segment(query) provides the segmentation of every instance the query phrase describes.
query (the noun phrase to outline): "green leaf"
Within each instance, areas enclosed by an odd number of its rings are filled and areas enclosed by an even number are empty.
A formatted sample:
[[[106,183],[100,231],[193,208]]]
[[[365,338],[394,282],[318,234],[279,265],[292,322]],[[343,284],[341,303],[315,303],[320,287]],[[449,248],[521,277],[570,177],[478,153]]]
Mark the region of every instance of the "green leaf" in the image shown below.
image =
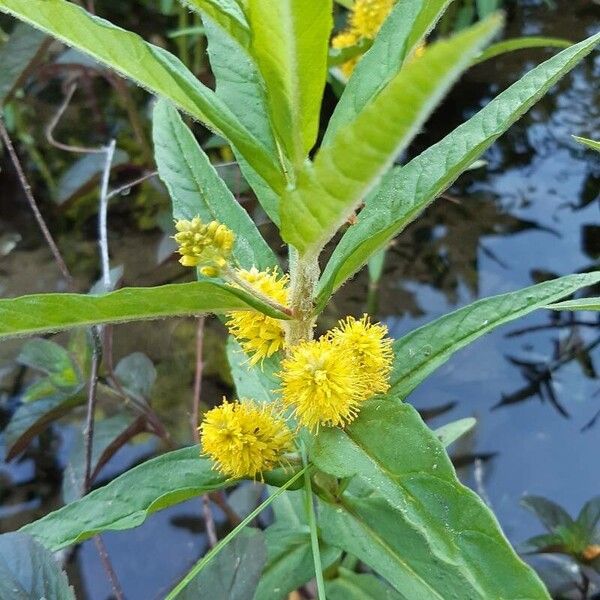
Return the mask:
[[[91,471],[91,479],[94,480],[98,473],[119,448],[120,448],[136,434],[144,431],[144,417],[122,411],[112,416],[95,422],[92,446]],[[78,434],[63,474],[62,497],[66,505],[82,497],[83,487],[85,476],[85,448],[84,433],[81,429]]]
[[[31,28],[24,24],[17,24],[6,43],[0,48],[0,63],[3,67],[0,71],[0,107],[7,102],[16,88],[23,82],[32,66],[45,50],[48,42],[46,35]]]
[[[63,391],[67,393],[71,393],[78,390],[83,383],[81,375],[69,352],[59,345],[49,340],[41,339],[34,339],[26,342],[16,360],[20,364],[40,371],[46,374],[51,385],[57,391]]]
[[[320,528],[324,540],[341,548],[360,559],[389,581],[402,595],[413,600],[460,598],[480,599],[505,598],[549,599],[547,592],[533,571],[520,560],[504,536],[494,516],[475,493],[461,484],[441,443],[422,421],[414,408],[393,397],[384,397],[365,403],[357,419],[344,430],[325,427],[315,439],[311,457],[318,468],[339,478],[358,476],[374,490],[372,496],[356,497],[345,492],[335,505],[321,504]]]
[[[596,532],[600,523],[600,496],[596,496],[584,504],[578,516],[576,521],[583,531],[588,534],[590,543],[591,542],[599,543],[600,539],[594,539]],[[600,530],[598,532],[600,535]]]
[[[364,197],[391,165],[397,156],[415,136],[430,114],[475,55],[498,30],[501,24],[500,17],[493,17],[450,39],[433,44],[421,57],[411,60],[358,115],[351,123],[338,131],[329,144],[319,151],[313,164],[309,162],[298,175],[296,187],[283,195],[281,213],[283,238],[302,253],[317,253],[336,231],[350,216]]]
[[[8,13],[52,35],[65,43],[75,47],[134,81],[151,92],[165,97],[227,139],[246,157],[248,161],[270,184],[279,190],[283,185],[282,175],[269,152],[253,137],[212,90],[200,83],[177,58],[161,48],[147,43],[135,34],[117,27],[107,21],[88,14],[80,7],[64,0],[0,0],[0,11]]]
[[[397,2],[378,33],[372,46],[357,65],[345,88],[343,93],[330,119],[324,138],[323,145],[328,145],[337,131],[351,123],[356,117],[391,80],[400,70],[407,56],[411,54],[427,33],[433,28],[451,0],[413,0]]]
[[[245,291],[218,282],[202,281],[198,282],[142,288],[124,288],[103,295],[89,295],[65,293],[40,294],[0,300],[0,338],[37,333],[51,332],[95,324],[116,323],[138,320],[149,320],[177,316],[193,316],[205,313],[222,313],[234,310],[248,310],[254,308],[276,318],[289,318],[285,315],[264,304]]]
[[[505,40],[490,46],[479,55],[473,63],[477,64],[506,53],[519,50],[526,49],[543,47],[568,48],[573,45],[573,42],[565,39],[559,38],[528,36],[518,38]]]
[[[461,437],[473,429],[477,422],[475,418],[464,418],[459,420],[449,423],[438,428],[434,431],[435,434],[445,448],[449,446]]]
[[[201,598],[209,598],[213,600],[251,600],[258,585],[262,570],[267,558],[267,550],[263,532],[257,529],[247,528],[240,532],[204,570],[190,582],[187,586],[177,597],[181,600],[197,600]]]
[[[300,166],[315,143],[318,131],[321,102],[326,81],[329,38],[332,27],[332,0],[248,0],[248,17],[252,33],[251,51],[262,74],[266,86],[272,124],[277,138],[287,156],[296,167]]]
[[[144,353],[136,352],[126,356],[120,360],[115,369],[114,374],[126,392],[139,399],[146,399],[150,396],[151,390],[157,378],[157,372],[152,361]]]
[[[523,553],[550,552],[558,550],[565,550],[565,540],[558,534],[544,534],[532,537],[525,541],[520,551]]]
[[[378,189],[369,196],[356,224],[349,228],[336,248],[324,272],[319,285],[318,307],[322,308],[333,291],[362,267],[371,255],[387,245],[389,241],[410,223],[464,171],[505,131],[539,100],[558,80],[594,49],[600,40],[600,33],[565,50],[529,72],[524,77],[493,100],[476,115],[406,165],[395,169],[386,177]]]
[[[545,498],[538,496],[529,495],[522,498],[521,505],[533,512],[546,527],[550,533],[555,533],[557,529],[563,528],[567,530],[572,529],[575,523],[569,514],[559,505]]]
[[[257,590],[253,600],[282,600],[287,598],[288,594],[305,584],[314,577],[314,567],[308,527],[295,528],[288,525],[275,523],[266,529],[266,537],[268,553],[268,560],[264,570]],[[332,565],[340,556],[340,550],[330,545],[321,545],[321,559],[325,569]]]
[[[600,143],[599,141],[595,141],[587,138],[576,136],[572,136],[575,140],[582,144],[587,146],[592,149],[600,152]]]
[[[514,292],[483,299],[444,316],[413,331],[394,342],[395,359],[391,380],[392,390],[405,397],[432,372],[447,361],[455,352],[499,326],[521,317],[552,302],[572,293],[581,288],[592,285],[600,281],[600,272],[585,274],[573,275],[546,282]]]
[[[250,42],[250,30],[245,16],[239,4],[236,0],[180,0],[180,2],[203,16],[208,15],[210,19],[217,23],[220,27],[226,31],[229,36],[243,46],[248,46]]]
[[[326,583],[326,592],[328,600],[405,600],[405,597],[401,595],[378,578],[370,574],[358,574],[340,567],[338,577]]]
[[[29,536],[22,533],[14,532],[0,535],[0,598],[14,600],[30,600],[34,599],[55,600],[75,600],[75,595],[64,572],[49,551]]]
[[[600,311],[600,297],[587,297],[585,298],[580,298],[552,304],[545,307],[546,308],[558,311]]]
[[[234,39],[206,14],[202,14],[205,25],[211,68],[216,80],[216,94],[230,109],[256,138],[271,152],[276,153],[276,147],[268,114],[268,106],[264,83],[256,65],[249,52],[249,48]]]
[[[58,392],[51,396],[31,402],[27,402],[18,407],[4,431],[4,436],[6,447],[6,459],[11,460],[24,450],[32,439],[47,427],[50,423],[66,414],[74,407],[84,403],[84,398],[82,394],[66,394]]]
[[[223,180],[219,176],[207,156],[196,141],[193,135],[172,105],[165,101],[161,100],[155,104],[153,119],[153,134],[156,160],[160,177],[169,190],[173,205],[173,219],[191,219],[197,215],[206,222],[216,220],[225,224],[236,233],[233,255],[242,267],[247,268],[254,266],[261,270],[277,265],[277,259],[258,231],[248,214],[234,197]]]
[[[249,35],[239,31],[235,22],[243,18],[243,29],[249,29],[244,15],[241,15],[230,0],[224,3],[211,0],[190,0],[190,6],[198,10],[202,16],[204,22],[211,68],[216,80],[216,94],[230,109],[256,138],[275,156],[276,147],[271,126],[264,83],[253,58],[250,53],[249,42]],[[262,207],[274,223],[279,224],[278,210],[279,196],[248,163],[234,146],[233,150],[244,175],[253,188]],[[236,16],[231,24],[230,12]]]
[[[199,456],[199,447],[188,447],[161,455],[132,469],[84,497],[22,528],[23,532],[31,534],[52,551],[80,542],[104,531],[118,531],[137,527],[152,513],[226,485],[227,481],[212,468],[212,462]]]
[[[229,336],[226,349],[232,376],[238,398],[244,398],[266,403],[274,402],[277,398],[277,391],[282,384],[276,375],[280,370],[280,359],[275,355],[265,359],[261,365],[253,367],[249,364],[247,356],[233,337]]]

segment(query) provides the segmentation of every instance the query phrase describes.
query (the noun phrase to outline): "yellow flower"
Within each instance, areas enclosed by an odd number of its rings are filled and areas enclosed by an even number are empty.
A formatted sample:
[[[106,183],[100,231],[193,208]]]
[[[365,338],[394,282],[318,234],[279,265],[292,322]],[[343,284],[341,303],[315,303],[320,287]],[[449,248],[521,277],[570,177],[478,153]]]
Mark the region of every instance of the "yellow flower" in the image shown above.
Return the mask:
[[[285,406],[293,408],[295,416],[301,424],[314,431],[321,425],[332,426],[344,426],[353,420],[358,413],[360,404],[366,396],[366,383],[358,369],[352,353],[348,347],[325,337],[315,341],[304,341],[293,348],[289,356],[282,361],[282,370],[280,374],[282,382],[282,401]]]
[[[331,44],[332,48],[338,49],[342,49],[354,46],[359,42],[359,36],[354,32],[350,30],[346,30],[339,33],[332,39]],[[347,79],[352,73],[358,61],[358,57],[354,57],[340,65],[340,69]]]
[[[191,221],[182,219],[177,221],[175,225],[177,232],[174,237],[179,246],[178,252],[181,254],[180,263],[188,267],[200,267],[202,274],[210,277],[218,275],[221,268],[225,266],[232,252],[235,234],[227,227],[215,220],[205,225],[199,217],[194,217]]]
[[[281,321],[261,313],[245,311],[235,311],[228,314],[227,328],[240,344],[245,353],[250,356],[250,364],[255,365],[281,349],[284,343],[284,331]],[[237,270],[237,276],[249,283],[254,289],[282,305],[287,305],[288,299],[288,276],[280,274],[276,268],[271,270],[259,271],[254,267],[250,270]]]
[[[350,12],[348,28],[336,35],[332,40],[332,47],[340,49],[347,48],[355,45],[363,39],[372,40],[376,37],[380,29],[393,7],[395,0],[356,0]],[[355,57],[341,65],[340,69],[346,77],[350,76],[361,57]]]
[[[207,412],[199,429],[200,430],[203,453],[209,456],[215,463],[217,469],[225,475],[236,478],[253,477],[279,464],[284,453],[292,448],[293,435],[283,418],[275,414],[271,405],[256,405],[249,401],[228,403],[224,398],[223,404]]]
[[[351,351],[360,370],[367,383],[369,396],[386,392],[389,388],[389,376],[391,371],[393,358],[392,341],[388,336],[387,326],[379,324],[371,324],[369,316],[365,314],[361,319],[357,320],[353,317],[348,317],[344,320],[339,321],[338,326],[329,333],[330,338],[345,346]]]
[[[391,11],[394,4],[394,0],[356,0],[352,8],[352,11],[349,19],[351,28],[360,38],[374,39],[387,17]]]

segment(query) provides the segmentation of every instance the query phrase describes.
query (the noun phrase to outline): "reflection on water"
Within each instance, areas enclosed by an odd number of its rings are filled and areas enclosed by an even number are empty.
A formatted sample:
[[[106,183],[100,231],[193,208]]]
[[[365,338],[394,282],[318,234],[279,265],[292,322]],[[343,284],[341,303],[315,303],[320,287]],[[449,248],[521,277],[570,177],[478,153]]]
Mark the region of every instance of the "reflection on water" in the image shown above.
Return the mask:
[[[456,185],[398,238],[388,253],[379,293],[379,315],[396,337],[474,299],[510,291],[550,277],[597,267],[600,254],[599,196],[600,160],[569,137],[573,134],[600,139],[600,105],[599,101],[600,58],[597,54],[586,61],[486,154],[487,165],[465,174]],[[597,493],[597,462],[600,427],[599,335],[597,314],[569,315],[540,311],[485,337],[450,360],[412,394],[410,400],[433,426],[466,416],[477,416],[478,427],[451,451],[463,478],[491,504],[510,539],[516,543],[539,532],[539,525],[518,504],[524,493],[548,496],[575,514],[586,500]],[[145,525],[124,534],[103,536],[127,595],[132,600],[160,597],[185,565],[193,562],[206,542],[198,529],[199,502],[192,501],[152,516]],[[76,435],[71,425],[51,428],[16,462],[0,467],[0,529],[11,530],[60,504],[60,476]],[[117,356],[142,349],[158,364],[160,409],[172,424],[183,423],[175,438],[184,442],[187,434],[187,405],[192,375],[193,323],[179,322],[149,328],[147,324],[116,329]],[[471,70],[416,143],[419,149],[440,138],[448,128],[470,114],[540,60],[546,51],[533,51],[500,58]],[[523,2],[514,7],[507,38],[524,32],[581,39],[598,28],[589,0],[560,0],[557,11],[540,10],[537,2]],[[43,249],[19,246],[7,252],[0,268],[0,290],[9,295],[32,290],[32,277],[19,279],[19,273],[39,273],[42,260],[49,264],[34,285],[51,290],[56,274]],[[111,593],[93,544],[86,542],[69,561],[71,580],[92,600],[105,600]],[[159,237],[150,234],[111,243],[125,266],[127,283],[156,283],[166,272],[144,279],[150,260],[140,267],[139,246],[153,251]],[[368,284],[365,272],[345,287],[324,316],[332,321],[340,314],[362,312]],[[121,449],[100,474],[100,482],[151,455],[154,442],[146,441]],[[221,351],[216,346],[208,352],[210,367],[204,394],[212,402],[228,390]],[[0,374],[9,369],[20,343],[10,343],[1,349]],[[7,394],[1,405],[0,424],[13,408]],[[18,373],[13,370],[6,379],[19,382]],[[22,215],[13,222],[23,225]]]

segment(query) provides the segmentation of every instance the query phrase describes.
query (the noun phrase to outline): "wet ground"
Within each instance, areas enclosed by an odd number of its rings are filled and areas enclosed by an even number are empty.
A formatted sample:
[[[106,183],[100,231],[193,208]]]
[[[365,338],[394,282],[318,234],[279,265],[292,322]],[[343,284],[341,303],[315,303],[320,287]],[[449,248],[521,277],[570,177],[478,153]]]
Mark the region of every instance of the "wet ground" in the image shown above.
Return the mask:
[[[377,299],[377,318],[387,323],[395,337],[478,298],[513,290],[555,276],[597,268],[600,257],[600,158],[572,141],[571,134],[600,139],[600,54],[596,53],[577,68],[484,156],[488,164],[463,176],[456,185],[399,237],[387,255]],[[429,418],[432,427],[466,416],[477,416],[478,424],[472,435],[454,446],[451,452],[464,480],[490,503],[510,540],[516,544],[541,531],[539,523],[518,504],[524,493],[547,496],[575,514],[586,500],[599,493],[598,448],[600,441],[600,327],[596,314],[563,315],[541,311],[492,333],[456,355],[415,391],[409,400]],[[195,501],[158,513],[136,530],[103,536],[129,600],[159,598],[186,564],[194,561],[204,543],[199,503]],[[120,327],[115,330],[116,357],[142,350],[158,365],[159,383],[153,397],[176,438],[184,444],[189,436],[188,411],[193,373],[194,324],[188,320]],[[50,430],[23,459],[0,467],[0,531],[10,530],[59,504],[60,474],[76,436],[76,421]],[[13,205],[3,188],[0,239],[10,245],[15,232],[21,236],[15,249],[0,256],[0,293],[6,296],[57,289],[58,274],[23,204]],[[543,49],[503,56],[470,71],[416,141],[418,151],[439,138],[550,53]],[[507,38],[522,34],[564,37],[579,40],[599,30],[600,6],[588,0],[560,0],[553,11],[536,2],[514,3]],[[126,224],[112,225],[113,264],[125,264],[125,282],[130,285],[155,284],[180,276],[175,264],[155,269],[155,255],[162,236],[155,232],[139,234]],[[68,563],[72,581],[89,600],[105,600],[111,593],[92,542],[83,544]],[[204,391],[205,402],[215,402],[228,388],[217,324],[213,324],[207,338],[208,371]],[[364,272],[344,288],[325,313],[324,321],[364,310],[368,280]],[[150,455],[157,444],[146,437],[122,449],[101,472],[100,482]],[[92,230],[80,232],[70,250],[93,262]],[[16,341],[0,347],[0,373],[8,369],[22,342]],[[81,285],[94,276],[82,268]]]

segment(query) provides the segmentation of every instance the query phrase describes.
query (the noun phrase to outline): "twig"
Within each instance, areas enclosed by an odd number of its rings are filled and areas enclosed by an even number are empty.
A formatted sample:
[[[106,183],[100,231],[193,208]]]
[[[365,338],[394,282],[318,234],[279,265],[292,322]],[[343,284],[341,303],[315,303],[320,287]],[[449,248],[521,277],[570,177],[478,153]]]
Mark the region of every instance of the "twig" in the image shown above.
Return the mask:
[[[198,445],[200,442],[200,438],[198,429],[202,380],[204,364],[203,359],[203,346],[205,319],[203,316],[197,319],[196,348],[196,364],[194,381],[193,402],[192,406],[191,423],[192,434],[195,441]]]
[[[7,149],[12,161],[19,180],[32,211],[40,229],[51,251],[59,269],[66,281],[69,288],[73,289],[73,279],[59,250],[57,245],[48,228],[39,209],[16,152],[2,119],[0,119],[0,135]]]
[[[110,266],[108,244],[107,223],[108,201],[108,188],[112,163],[116,146],[116,140],[112,139],[105,149],[106,155],[105,163],[102,175],[101,184],[99,210],[99,242],[101,258],[103,284],[108,292],[111,284],[110,275]]]
[[[94,541],[102,564],[107,574],[116,600],[124,600],[125,597],[111,562],[106,548],[100,535],[94,536]]]
[[[60,121],[70,102],[77,87],[77,83],[74,82],[70,87],[61,105],[55,115],[49,123],[46,129],[46,140],[53,146],[68,152],[87,154],[88,153],[102,153],[106,152],[106,148],[104,147],[95,148],[70,145],[57,141],[54,137],[54,130]]]
[[[196,443],[200,445],[200,438],[198,429],[202,380],[204,366],[203,355],[203,349],[205,318],[200,316],[197,321],[196,348],[196,366],[195,371],[191,423],[192,434]],[[215,525],[208,494],[203,494],[201,498],[202,508],[206,531],[210,547],[214,548],[218,542]]]
[[[97,398],[97,390],[99,366],[102,354],[102,346],[99,332],[97,327],[92,327],[93,350],[92,354],[90,375],[88,387],[88,396],[86,418],[86,422],[84,430],[84,441],[85,463],[83,487],[83,496],[91,489],[92,458],[94,427],[94,416]]]
[[[107,196],[107,201],[117,196],[126,192],[135,186],[145,181],[158,175],[158,171],[153,171],[149,173],[146,173],[138,178],[110,192]]]

